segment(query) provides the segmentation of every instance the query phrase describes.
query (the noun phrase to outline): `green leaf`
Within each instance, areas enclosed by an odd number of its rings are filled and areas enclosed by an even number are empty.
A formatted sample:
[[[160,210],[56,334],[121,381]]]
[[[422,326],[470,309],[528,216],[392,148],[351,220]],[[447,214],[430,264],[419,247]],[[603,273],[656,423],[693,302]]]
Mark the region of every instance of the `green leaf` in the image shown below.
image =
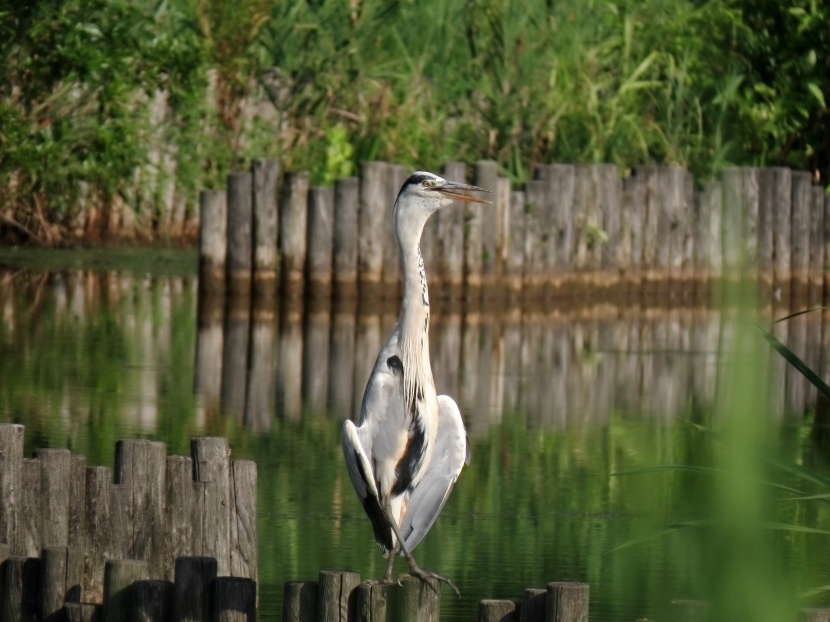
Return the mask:
[[[812,82],[808,82],[807,87],[810,92],[815,98],[819,103],[822,109],[826,109],[826,105],[824,96],[819,86]]]

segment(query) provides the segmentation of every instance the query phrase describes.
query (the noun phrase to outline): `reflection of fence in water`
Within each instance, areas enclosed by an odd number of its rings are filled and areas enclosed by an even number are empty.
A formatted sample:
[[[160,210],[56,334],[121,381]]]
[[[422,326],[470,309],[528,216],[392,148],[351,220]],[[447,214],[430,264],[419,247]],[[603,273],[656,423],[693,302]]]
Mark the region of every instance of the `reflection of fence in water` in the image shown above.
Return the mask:
[[[471,433],[481,433],[505,412],[520,411],[536,426],[559,426],[588,421],[601,423],[613,408],[627,416],[682,417],[691,398],[703,406],[712,402],[716,391],[721,312],[712,309],[601,305],[549,311],[518,306],[494,311],[466,311],[436,301],[432,314],[431,347],[437,389],[454,397],[461,405]],[[326,299],[302,306],[296,301],[249,302],[204,299],[199,304],[193,378],[198,397],[198,428],[204,429],[205,417],[222,409],[240,418],[247,427],[267,430],[273,417],[298,418],[304,412],[329,412],[338,417],[355,416],[378,349],[396,321],[397,302],[386,303],[358,311],[354,302],[332,305]],[[77,333],[82,335],[100,312],[110,313],[130,351],[122,419],[134,429],[150,433],[156,429],[167,376],[191,373],[186,368],[165,371],[179,326],[173,317],[191,318],[196,306],[196,281],[191,278],[149,279],[120,274],[69,271],[29,280],[2,277],[0,312],[7,335],[42,316],[44,307],[55,315],[70,318]],[[775,325],[775,334],[827,380],[830,373],[826,355],[830,348],[830,311],[808,313]],[[812,405],[815,391],[776,354],[768,359],[776,412],[801,412]],[[67,392],[62,408],[83,418],[83,394]],[[766,318],[785,316],[783,308],[764,312]]]
[[[467,312],[449,308],[434,310],[431,331],[433,370],[438,391],[453,396],[460,403],[471,435],[483,434],[506,413],[524,413],[532,425],[548,427],[605,423],[613,413],[671,420],[687,416],[689,404],[711,405],[716,396],[723,325],[721,311],[704,308],[652,308],[599,305],[562,311],[524,311],[518,308],[493,313]],[[248,332],[237,329],[238,318],[228,314],[224,321],[200,322],[197,350],[197,384],[204,404],[235,414],[249,426],[267,430],[272,415],[296,420],[305,412],[328,412],[339,417],[355,416],[377,353],[395,321],[395,312],[378,308],[356,312],[353,306],[302,309],[298,306],[284,309],[278,314],[254,311],[247,321]],[[828,371],[821,360],[822,340],[830,339],[830,316],[815,311],[776,325],[775,333],[826,378]],[[769,370],[773,414],[802,413],[816,397],[806,381],[772,352],[765,363]],[[247,347],[260,351],[246,360],[226,353]],[[201,377],[222,377],[221,383],[202,384]]]

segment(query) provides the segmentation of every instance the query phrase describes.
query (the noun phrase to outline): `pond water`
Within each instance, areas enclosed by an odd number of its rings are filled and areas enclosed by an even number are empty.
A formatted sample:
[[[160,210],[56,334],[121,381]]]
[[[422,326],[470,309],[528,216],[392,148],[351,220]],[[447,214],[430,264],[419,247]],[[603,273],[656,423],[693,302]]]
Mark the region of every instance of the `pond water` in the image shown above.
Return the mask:
[[[670,524],[709,517],[713,497],[711,477],[690,471],[624,472],[662,465],[713,465],[716,441],[698,426],[718,426],[715,404],[730,382],[723,371],[741,363],[724,355],[721,345],[729,336],[728,313],[704,306],[585,304],[563,307],[462,310],[435,304],[430,334],[437,390],[455,397],[462,409],[473,454],[437,524],[414,553],[421,565],[453,579],[463,596],[443,592],[442,621],[474,620],[480,598],[522,599],[524,589],[557,580],[579,580],[591,584],[591,620],[677,620],[676,599],[710,599],[723,552],[713,539],[692,528],[665,530]],[[365,578],[380,578],[385,564],[346,474],[339,441],[343,418],[357,415],[362,392],[378,350],[397,319],[395,305],[300,306],[279,301],[254,306],[200,302],[193,253],[169,250],[161,261],[156,252],[135,253],[116,265],[56,257],[36,264],[0,258],[8,266],[0,272],[0,419],[26,425],[26,447],[66,447],[87,457],[88,464],[112,465],[115,440],[138,437],[165,441],[169,452],[187,455],[192,435],[228,436],[234,457],[254,459],[259,468],[260,619],[280,621],[284,581],[315,578],[319,569],[354,568]],[[764,393],[765,412],[758,413],[773,440],[769,451],[793,464],[828,473],[826,435],[812,417],[816,391],[775,356],[763,355],[761,380],[749,390]],[[830,582],[830,557],[814,554],[828,536],[792,531],[773,536],[773,554],[785,577],[786,594],[800,594]],[[830,336],[827,313],[816,311],[777,325],[776,334],[823,374],[823,337]],[[778,494],[771,512],[778,521],[830,530],[830,513],[820,504],[781,501]],[[828,601],[821,595],[792,602],[795,607]],[[795,474],[781,471],[779,480],[790,482]]]

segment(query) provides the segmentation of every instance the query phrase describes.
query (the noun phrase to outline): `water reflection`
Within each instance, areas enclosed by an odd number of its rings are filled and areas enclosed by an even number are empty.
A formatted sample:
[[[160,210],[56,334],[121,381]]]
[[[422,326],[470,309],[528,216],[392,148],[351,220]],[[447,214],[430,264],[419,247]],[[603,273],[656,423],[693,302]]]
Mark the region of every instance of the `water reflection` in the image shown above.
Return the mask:
[[[5,345],[34,340],[45,327],[73,326],[78,340],[111,329],[128,352],[122,415],[140,432],[157,430],[159,401],[169,377],[159,371],[183,335],[197,326],[192,368],[199,428],[221,413],[236,418],[245,428],[267,432],[275,417],[297,421],[305,410],[342,418],[358,412],[363,390],[378,351],[397,318],[394,304],[357,309],[355,303],[333,304],[316,301],[306,309],[295,301],[282,306],[272,300],[198,298],[194,278],[151,279],[122,274],[78,271],[45,275],[3,275],[0,305]],[[710,405],[716,393],[723,316],[720,310],[703,307],[683,308],[604,305],[526,310],[515,307],[487,313],[444,305],[433,312],[430,340],[437,391],[457,397],[472,436],[482,435],[506,413],[522,412],[532,427],[556,429],[571,425],[602,425],[615,409],[666,420],[687,416],[689,404]],[[826,379],[830,369],[821,355],[830,339],[830,312],[805,313],[775,325],[774,333]],[[797,372],[776,355],[768,360],[775,415],[799,414],[813,407],[816,393]],[[786,309],[767,309],[760,317],[784,316]],[[186,369],[176,369],[177,382]],[[70,402],[81,394],[63,396]]]
[[[724,312],[702,306],[586,305],[575,307],[466,309],[434,303],[430,342],[437,389],[459,401],[473,444],[473,460],[422,550],[422,562],[457,580],[465,599],[446,601],[444,620],[470,619],[477,597],[521,597],[521,589],[551,579],[577,579],[591,582],[593,619],[608,620],[653,616],[656,603],[701,595],[688,550],[676,538],[632,550],[633,559],[606,553],[618,543],[642,534],[643,522],[657,527],[695,506],[701,484],[691,478],[636,481],[609,475],[633,467],[694,461],[707,452],[682,421],[701,419],[720,391],[718,369],[730,364],[719,352],[726,325]],[[396,320],[395,306],[280,302],[199,299],[195,278],[160,278],[69,270],[61,273],[5,273],[0,276],[0,420],[20,420],[27,425],[27,444],[68,447],[87,456],[89,464],[111,464],[114,439],[142,434],[167,442],[170,452],[186,453],[189,436],[208,433],[230,435],[235,454],[256,459],[260,469],[261,619],[277,619],[283,580],[311,577],[321,567],[355,566],[366,576],[380,576],[383,563],[372,541],[371,531],[343,473],[339,444],[340,420],[356,413],[377,351]],[[775,326],[775,334],[826,378],[830,312],[804,314]],[[777,356],[766,360],[774,414],[781,422],[796,421],[815,404],[815,391]],[[805,540],[793,555],[808,586],[822,584],[812,578],[827,570]],[[784,441],[797,462],[823,461],[795,435],[783,433]],[[830,516],[818,509],[809,524],[830,528]],[[787,314],[788,309],[763,309],[764,321]]]

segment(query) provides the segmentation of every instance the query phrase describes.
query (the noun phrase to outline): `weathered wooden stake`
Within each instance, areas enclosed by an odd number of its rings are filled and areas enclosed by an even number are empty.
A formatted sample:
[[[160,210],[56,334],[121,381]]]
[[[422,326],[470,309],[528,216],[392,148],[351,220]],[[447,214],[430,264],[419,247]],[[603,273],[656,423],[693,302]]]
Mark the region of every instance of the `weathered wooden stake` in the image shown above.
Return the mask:
[[[392,609],[393,591],[396,586],[374,582],[364,582],[357,587],[356,608],[354,622],[392,622]]]
[[[539,588],[529,588],[525,590],[522,612],[524,622],[547,622],[546,608],[547,598],[547,590]]]
[[[387,243],[391,244],[393,240],[387,238],[390,217],[388,199],[390,167],[389,163],[377,161],[373,162],[364,162],[361,169],[360,186],[360,198],[358,218],[358,273],[359,285],[362,298],[374,299],[381,297],[381,287],[383,275],[383,265],[385,254],[384,248]]]
[[[318,622],[350,622],[349,611],[355,607],[356,589],[360,582],[360,574],[352,571],[334,571],[324,570],[319,573],[318,590]]]
[[[255,461],[237,460],[231,463],[232,484],[231,531],[230,535],[232,544],[230,552],[231,560],[231,576],[247,578],[256,581],[258,576],[257,565],[258,536],[256,511],[257,507],[257,467]]]
[[[200,213],[199,228],[200,270],[199,290],[212,295],[224,295],[226,284],[226,267],[228,239],[227,234],[228,221],[227,208],[227,195],[225,191],[201,191],[199,199],[199,209]]]
[[[176,559],[174,587],[174,622],[202,622],[212,619],[213,603],[213,585],[217,577],[217,561],[211,557],[180,557]]]
[[[41,554],[40,575],[39,611],[42,620],[54,620],[59,616],[65,602],[80,602],[83,579],[83,552],[77,549],[70,550],[65,547],[44,547]]]
[[[330,187],[313,187],[310,192],[308,210],[308,263],[307,267],[309,291],[311,297],[317,299],[325,299],[331,296],[333,255],[334,219],[334,190]]]
[[[253,252],[252,246],[253,242],[252,235],[253,219],[252,176],[251,172],[233,172],[228,177],[227,186],[228,220],[227,225],[228,245],[227,249],[228,279],[228,289],[231,295],[240,296],[250,295],[252,284]]]
[[[284,584],[283,611],[282,622],[317,622],[318,598],[318,583],[314,581],[289,581]]]
[[[102,615],[102,606],[97,604],[81,603],[67,603],[64,605],[66,622],[100,622]]]
[[[642,276],[643,261],[643,226],[645,218],[645,207],[646,187],[643,177],[638,175],[629,175],[623,179],[621,206],[620,241],[619,257],[620,263],[619,268],[623,275],[623,280],[628,294],[639,293],[639,288]]]
[[[257,586],[255,581],[247,578],[229,577],[218,577],[214,584],[213,614],[212,618],[213,622],[256,622],[257,618],[256,604],[257,600],[256,596]]]
[[[430,288],[437,290],[444,299],[457,300],[462,295],[464,284],[464,261],[465,219],[463,204],[456,204],[440,210],[433,217],[437,221],[432,225],[436,228],[435,247],[433,255],[433,266],[427,266]],[[444,164],[441,175],[446,179],[458,182],[466,182],[466,168],[463,162],[449,162]]]
[[[34,620],[38,619],[38,601],[40,570],[40,559],[17,556],[10,556],[5,563],[5,581],[0,587],[0,619],[12,622]]]
[[[43,541],[42,535],[44,520],[43,478],[42,465],[41,460],[24,458],[22,462],[21,503],[19,507],[19,531],[20,545],[25,556],[30,557],[38,557]]]
[[[468,213],[472,213],[479,219],[480,225],[481,255],[480,262],[482,295],[486,298],[501,298],[502,283],[504,267],[501,257],[501,250],[504,245],[504,214],[508,207],[503,201],[502,195],[499,191],[498,163],[491,160],[480,160],[475,163],[474,174],[474,184],[491,192],[481,197],[491,202],[490,206],[467,202]]]
[[[280,220],[279,235],[284,291],[289,297],[302,299],[304,291],[304,283],[307,249],[307,229],[309,182],[309,172],[297,172],[286,174],[283,186],[283,194],[280,206]]]
[[[134,622],[167,622],[172,619],[174,607],[174,587],[171,581],[156,579],[136,581],[133,585],[136,604]]]
[[[522,295],[524,300],[544,299],[547,295],[548,275],[546,269],[546,238],[544,237],[545,223],[548,218],[547,213],[552,209],[548,204],[549,199],[547,182],[539,180],[529,180],[524,183],[524,219],[525,227]]]
[[[382,295],[384,299],[398,302],[402,285],[400,273],[400,259],[398,246],[395,234],[395,229],[392,209],[398,194],[408,175],[406,168],[399,165],[389,164],[386,178],[387,190],[383,215],[385,229],[383,247],[384,254],[382,280]],[[434,224],[427,221],[427,229],[431,231]]]
[[[550,582],[547,587],[547,601],[546,605],[548,622],[587,622],[589,607],[589,587],[588,583],[570,582]]]
[[[812,307],[821,305],[823,298],[825,263],[826,259],[824,251],[825,217],[825,192],[823,187],[814,185],[811,189],[810,222],[810,232],[809,253],[810,257],[808,306]]]
[[[510,193],[509,204],[509,229],[507,239],[507,253],[505,259],[505,277],[508,299],[517,300],[521,297],[525,252],[525,208],[526,200],[524,191],[515,191]]]
[[[133,518],[128,551],[129,558],[148,561],[150,576],[161,577],[165,575],[167,567],[165,532],[166,523],[165,506],[166,445],[162,442],[134,439],[117,441],[115,449],[115,483],[126,486],[130,491],[129,505],[131,516],[141,517],[141,521]]]
[[[357,295],[358,242],[359,181],[356,177],[336,179],[334,191],[333,252],[334,278],[334,294],[337,299],[352,299]]]
[[[510,600],[484,599],[479,602],[477,622],[519,622],[520,618],[519,614],[520,610],[518,603]]]
[[[149,578],[148,564],[144,561],[132,560],[107,560],[104,573],[104,595],[103,622],[130,622],[134,619],[140,604],[136,597],[135,583]]]
[[[66,546],[68,542],[70,466],[70,452],[66,449],[51,448],[47,449],[43,448],[35,450],[35,455],[42,465],[42,492],[44,517],[41,535],[41,546]]]
[[[22,482],[22,471],[24,439],[24,426],[17,424],[1,423],[0,428],[0,497],[3,501],[0,505],[0,542],[8,545],[11,554],[19,554],[23,552],[20,540],[20,514]]]
[[[405,574],[398,577],[398,585],[394,591],[391,619],[397,622],[440,622],[440,584],[437,580],[431,579],[426,582],[414,576]]]
[[[792,288],[792,299],[795,304],[804,304],[807,294],[809,279],[809,269],[810,215],[812,178],[809,172],[791,172],[791,232],[790,245]]]
[[[194,479],[204,484],[204,514],[201,518],[202,522],[202,538],[203,548],[200,554],[215,559],[218,575],[227,576],[231,574],[230,547],[229,537],[230,531],[230,514],[231,502],[229,450],[227,438],[221,437],[200,437],[191,440],[191,452],[194,468]],[[177,559],[177,573],[179,564]]]
[[[278,250],[277,245],[278,231],[277,183],[279,175],[279,163],[273,159],[255,159],[252,164],[253,202],[253,231],[254,247],[253,251],[254,289],[256,295],[270,297],[276,294],[278,259]]]

